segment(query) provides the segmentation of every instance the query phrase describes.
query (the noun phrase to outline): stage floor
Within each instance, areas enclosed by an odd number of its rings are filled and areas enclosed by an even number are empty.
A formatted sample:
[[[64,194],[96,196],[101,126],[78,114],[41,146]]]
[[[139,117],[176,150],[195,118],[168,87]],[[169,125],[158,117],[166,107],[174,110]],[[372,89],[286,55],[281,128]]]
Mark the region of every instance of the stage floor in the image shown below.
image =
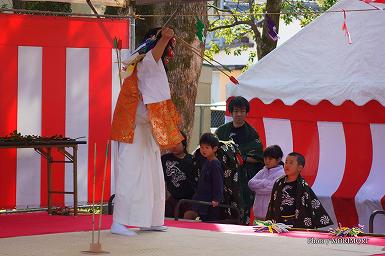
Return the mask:
[[[326,236],[302,232],[293,233],[289,235],[275,235],[254,233],[251,227],[228,225],[219,225],[202,223],[166,221],[169,228],[167,232],[142,232],[138,230],[138,236],[128,237],[113,235],[107,230],[101,231],[101,243],[104,250],[110,252],[110,255],[126,255],[134,256],[141,255],[178,256],[201,255],[220,256],[275,255],[279,256],[302,255],[310,256],[315,255],[347,255],[351,256],[360,255],[384,255],[385,238],[377,238],[368,244],[309,244],[307,239],[315,237],[326,240]],[[61,256],[82,255],[81,251],[88,250],[91,237],[91,231],[72,232],[60,230],[65,233],[54,233],[50,230],[50,234],[14,236],[0,239],[0,256],[37,256],[54,255]],[[74,218],[78,221],[84,217],[62,216],[44,216],[39,217],[54,220],[50,225],[55,225],[59,218],[71,224]],[[16,217],[7,218],[0,216],[0,227],[12,228],[11,221]],[[27,225],[35,225],[32,214],[22,224],[28,231],[33,229]],[[109,225],[110,217],[106,217],[103,222],[104,227]],[[83,219],[88,222],[89,217]],[[0,229],[0,234],[5,230]],[[9,235],[11,230],[6,231]]]

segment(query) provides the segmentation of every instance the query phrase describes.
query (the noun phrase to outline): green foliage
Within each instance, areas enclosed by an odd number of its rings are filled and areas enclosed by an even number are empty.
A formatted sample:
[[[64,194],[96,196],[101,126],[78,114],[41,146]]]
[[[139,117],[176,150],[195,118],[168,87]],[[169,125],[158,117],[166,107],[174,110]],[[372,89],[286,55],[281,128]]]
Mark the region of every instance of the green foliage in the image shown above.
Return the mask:
[[[223,38],[225,42],[224,48],[220,48],[217,42],[210,40],[208,49],[206,49],[205,54],[212,57],[213,55],[219,53],[221,49],[228,55],[232,54],[239,57],[245,50],[250,49],[250,44],[243,42],[245,38],[249,38],[251,41],[255,41],[256,36],[257,36],[251,25],[262,18],[261,12],[262,14],[265,10],[265,4],[261,4],[253,3],[249,11],[242,12],[235,8],[230,11],[234,16],[227,15],[220,19],[217,18],[211,21],[209,25],[209,31],[213,31],[214,35],[214,38]],[[248,67],[253,62],[256,56],[255,50],[249,57]],[[229,26],[221,29],[215,29],[215,28]],[[238,0],[232,0],[234,3],[238,2]],[[216,7],[210,7],[215,9],[217,11]],[[238,23],[240,24],[233,25],[233,24]]]
[[[318,0],[317,2],[319,7],[319,11],[315,12],[312,8],[306,5],[306,1],[301,0],[296,2],[290,1],[284,1],[282,5],[282,10],[285,14],[281,16],[285,22],[287,24],[291,23],[294,19],[300,20],[302,28],[308,24],[316,18],[322,13],[327,10],[339,0]]]
[[[31,2],[26,1],[28,2],[22,2],[22,9],[31,10],[49,11],[58,12],[72,13],[71,5],[70,3],[50,2],[30,1]]]
[[[104,14],[107,15],[118,15],[120,14],[119,11],[120,8],[118,7],[110,6],[106,6],[106,8]]]
[[[225,40],[225,44],[221,49],[216,41],[210,41],[208,49],[206,49],[205,54],[212,57],[213,55],[218,53],[222,50],[227,54],[236,56],[244,54],[245,50],[250,50],[248,61],[243,71],[247,70],[250,65],[255,61],[257,54],[255,45],[250,49],[251,45],[243,43],[243,39],[247,37],[252,41],[256,42],[257,36],[261,40],[262,28],[251,25],[255,24],[263,18],[262,13],[266,12],[266,4],[259,4],[255,1],[249,10],[241,12],[236,8],[230,10],[233,16],[228,15],[219,19],[217,18],[210,21],[209,28],[208,30],[214,32],[214,38]],[[302,0],[295,1],[289,0],[282,0],[282,13],[281,17],[288,25],[296,19],[301,20],[301,26],[305,26],[317,17],[324,11],[328,9],[338,1],[336,0],[318,0],[319,12],[316,12],[312,9]],[[239,3],[239,0],[231,0],[235,3]],[[218,8],[210,6],[217,12]],[[270,2],[275,0],[266,0]]]

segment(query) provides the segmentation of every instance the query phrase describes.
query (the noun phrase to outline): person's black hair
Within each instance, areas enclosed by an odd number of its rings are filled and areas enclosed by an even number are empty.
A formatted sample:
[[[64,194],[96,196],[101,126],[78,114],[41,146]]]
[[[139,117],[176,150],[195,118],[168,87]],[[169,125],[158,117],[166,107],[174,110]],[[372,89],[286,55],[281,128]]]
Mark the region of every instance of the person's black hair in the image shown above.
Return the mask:
[[[162,29],[161,27],[151,28],[144,36],[143,39],[140,44],[141,44],[145,43],[147,39],[151,38],[156,35],[158,34],[155,41],[152,43],[150,47],[146,47],[145,52],[141,51],[138,52],[142,54],[145,53],[146,53],[152,49],[157,43],[161,37],[161,32],[158,33],[158,31]],[[162,62],[167,72],[168,70],[165,64],[164,63],[164,59],[167,55],[167,51],[169,46],[170,46],[173,48],[171,45],[170,40],[168,44],[165,48],[161,58],[162,60]]]
[[[235,96],[230,102],[228,108],[230,113],[232,113],[234,109],[234,107],[237,107],[243,109],[243,108],[246,109],[246,113],[248,113],[250,109],[250,105],[249,103],[244,97],[240,96]]]
[[[263,157],[270,157],[276,159],[282,159],[283,155],[282,149],[277,145],[271,145],[265,149],[263,153]]]
[[[182,131],[180,129],[180,132],[183,137],[184,138],[181,142],[184,148],[184,151],[187,155],[187,138],[186,134]]]
[[[305,159],[303,155],[297,152],[291,152],[293,153],[289,153],[288,156],[292,156],[296,157],[298,164],[304,167],[305,167]]]
[[[202,145],[202,144],[209,145],[213,148],[219,146],[219,141],[216,135],[211,133],[203,133],[199,141],[199,144]]]

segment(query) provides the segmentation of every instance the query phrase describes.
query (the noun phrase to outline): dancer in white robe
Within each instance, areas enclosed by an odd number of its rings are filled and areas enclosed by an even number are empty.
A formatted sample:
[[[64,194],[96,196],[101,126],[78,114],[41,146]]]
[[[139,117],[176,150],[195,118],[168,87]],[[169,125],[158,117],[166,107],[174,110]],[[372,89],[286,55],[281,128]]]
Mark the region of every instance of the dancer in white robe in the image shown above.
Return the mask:
[[[115,182],[116,190],[114,202],[113,222],[110,233],[129,236],[137,234],[125,226],[135,226],[139,227],[143,230],[163,231],[167,229],[164,225],[165,203],[165,188],[163,172],[161,161],[160,147],[154,138],[152,128],[147,111],[146,104],[161,102],[171,98],[169,85],[165,69],[161,58],[168,43],[174,34],[173,30],[168,28],[164,28],[161,33],[161,37],[151,51],[147,52],[145,57],[137,66],[138,87],[141,97],[137,107],[136,114],[133,143],[114,142],[117,149],[114,157],[115,165]]]

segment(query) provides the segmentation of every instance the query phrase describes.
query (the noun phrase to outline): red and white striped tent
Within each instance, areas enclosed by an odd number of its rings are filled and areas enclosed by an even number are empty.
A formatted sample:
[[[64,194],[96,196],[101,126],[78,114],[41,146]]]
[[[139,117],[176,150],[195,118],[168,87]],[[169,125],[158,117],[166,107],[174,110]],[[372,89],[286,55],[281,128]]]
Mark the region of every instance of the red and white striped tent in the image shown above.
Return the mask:
[[[0,108],[1,112],[0,125],[0,136],[5,136],[16,129],[24,135],[33,135],[50,136],[58,134],[73,138],[85,136],[88,145],[79,145],[78,158],[78,182],[79,204],[85,204],[92,201],[93,147],[95,142],[97,146],[97,187],[101,187],[106,144],[110,134],[110,127],[114,105],[120,89],[116,53],[113,47],[113,37],[122,39],[124,49],[128,49],[129,27],[129,20],[63,17],[53,17],[29,15],[0,14],[0,26],[2,30],[0,34]],[[43,207],[47,205],[47,178],[46,161],[31,149],[0,149],[0,208],[9,208]],[[54,190],[73,191],[72,180],[72,165],[55,164],[53,174]],[[73,205],[72,195],[53,195],[53,205]],[[106,200],[114,190],[110,173],[111,165],[110,152],[105,196]],[[101,197],[101,188],[95,195],[98,201]],[[129,51],[123,50],[123,54]]]
[[[326,13],[305,27],[289,40],[261,60],[238,78],[239,86],[228,85],[228,97],[240,95],[246,97],[251,102],[251,110],[247,119],[258,131],[265,145],[277,144],[281,146],[285,154],[295,151],[303,153],[306,159],[306,166],[302,174],[320,199],[335,223],[340,223],[344,226],[353,226],[359,223],[368,226],[369,217],[372,211],[385,209],[385,76],[384,68],[385,60],[385,12],[380,10],[347,12],[347,24],[353,44],[348,44],[344,33],[341,29],[344,19],[343,12]],[[350,10],[375,9],[359,0],[343,0],[334,5],[331,10]],[[385,216],[377,216],[375,223],[375,232],[385,233]],[[385,5],[374,4],[382,9]]]

